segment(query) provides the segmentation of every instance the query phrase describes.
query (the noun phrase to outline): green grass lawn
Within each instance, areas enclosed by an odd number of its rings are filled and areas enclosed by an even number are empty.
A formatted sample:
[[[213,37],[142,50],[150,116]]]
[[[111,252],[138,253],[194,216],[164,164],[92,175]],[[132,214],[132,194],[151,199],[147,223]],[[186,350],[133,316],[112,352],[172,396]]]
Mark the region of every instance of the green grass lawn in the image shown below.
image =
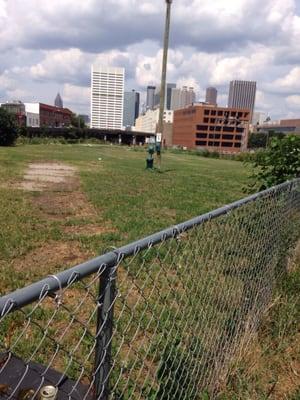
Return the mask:
[[[62,239],[61,224],[54,221],[41,220],[35,210],[31,200],[36,194],[13,188],[13,183],[17,180],[21,180],[28,164],[33,161],[58,161],[77,166],[80,173],[81,188],[95,207],[102,224],[108,222],[115,232],[94,237],[90,236],[88,241],[81,237],[86,246],[95,253],[99,253],[109,246],[118,246],[208,211],[244,196],[242,189],[247,179],[247,170],[241,162],[209,159],[191,155],[163,153],[162,173],[152,172],[145,170],[145,151],[136,151],[127,147],[93,145],[92,147],[80,145],[26,145],[9,148],[0,148],[0,205],[1,209],[0,222],[0,260],[8,261],[47,240]],[[86,223],[86,221],[73,221],[74,224]]]
[[[78,145],[22,145],[10,148],[0,148],[0,268],[5,272],[0,287],[0,292],[5,292],[42,277],[46,274],[72,266],[78,260],[63,260],[52,267],[44,259],[42,268],[35,268],[34,274],[30,265],[26,268],[15,268],[15,264],[23,260],[26,255],[52,241],[73,242],[82,248],[86,257],[91,257],[102,253],[113,246],[120,246],[167,227],[231,202],[244,196],[243,187],[247,181],[247,170],[243,163],[235,161],[208,159],[192,155],[163,153],[161,173],[145,170],[146,151],[125,147],[97,145],[88,146]],[[40,194],[16,189],[16,182],[21,182],[29,162],[57,161],[76,166],[79,172],[81,189],[95,208],[96,212],[92,218],[68,218],[52,219],[40,213],[34,201]],[[105,226],[109,225],[111,229],[98,234],[92,235],[85,231],[84,225],[92,223]],[[65,233],[66,225],[74,225],[81,228],[79,235]],[[6,268],[13,263],[14,267]]]
[[[242,162],[204,158],[195,155],[167,152],[162,154],[162,168],[160,172],[145,170],[146,151],[125,147],[97,145],[78,145],[24,145],[11,148],[0,148],[0,275],[0,294],[6,293],[111,249],[122,245],[234,201],[245,196],[243,188],[247,183],[248,170]],[[249,204],[246,209],[253,219],[243,219],[242,213],[212,222],[209,227],[188,232],[190,240],[171,241],[123,263],[119,268],[118,284],[120,293],[123,297],[115,306],[116,331],[123,335],[134,349],[127,361],[124,379],[131,378],[130,385],[135,385],[135,374],[140,367],[135,351],[141,356],[150,348],[149,370],[157,365],[171,331],[175,344],[180,338],[183,356],[187,338],[191,339],[190,348],[201,353],[201,341],[193,341],[196,337],[208,340],[202,354],[209,354],[222,332],[228,336],[228,344],[233,333],[227,329],[239,318],[232,311],[239,310],[244,285],[243,279],[229,273],[234,260],[232,245],[237,246],[243,256],[241,260],[251,267],[260,249],[255,247],[261,239],[255,236],[256,216],[260,209],[259,223],[267,230],[270,217],[264,215],[265,208]],[[24,191],[17,188],[30,162],[56,161],[77,167],[80,186],[69,190],[56,188],[52,194]],[[299,284],[299,275],[296,270],[286,285],[293,287],[293,297],[284,296],[275,311],[272,322],[266,325],[261,335],[261,346],[269,349],[273,343],[282,344],[281,337],[286,329],[292,330],[293,338],[298,330],[293,321],[299,320],[296,290]],[[269,391],[269,384],[253,389],[247,387],[247,363],[241,364],[234,372],[220,399],[260,399],[259,394]],[[77,304],[88,289],[75,284],[65,299],[80,319],[85,319],[92,310],[94,297],[88,298],[82,309],[77,309]],[[175,348],[165,353],[164,374],[160,368],[161,380],[170,384],[169,370],[193,368],[193,357],[184,365]],[[22,340],[14,351],[22,357],[29,356],[44,333],[33,327],[29,333],[31,341]],[[68,322],[69,315],[61,308],[48,332],[55,338]],[[23,315],[18,322],[12,313],[3,334],[7,342],[23,327]],[[57,306],[46,299],[36,313],[37,321],[43,325]],[[75,324],[65,339],[67,347],[75,346],[83,332]],[[45,341],[42,350],[35,361],[47,364],[54,343]],[[188,315],[194,310],[192,318],[198,332],[181,331],[186,328],[186,315],[177,312],[181,305]],[[61,353],[53,366],[62,371],[69,362],[69,357]],[[83,341],[76,357],[87,353],[93,342]],[[61,209],[76,204],[86,207],[81,214]],[[193,294],[197,287],[196,302],[188,303],[193,297],[183,295],[187,287]],[[79,374],[73,363],[67,373],[74,378]],[[147,300],[142,302],[138,289],[143,287]],[[261,360],[261,365],[271,365],[273,358]],[[155,339],[142,346],[143,336]],[[149,303],[160,324],[147,310]],[[295,342],[289,340],[284,348],[288,351]],[[189,385],[188,375],[183,375],[183,384]],[[97,278],[91,288],[97,295]],[[156,344],[161,351],[155,360]],[[235,235],[236,240],[232,243],[228,234]],[[95,315],[90,324],[95,331]],[[148,382],[137,383],[147,389]],[[114,347],[118,344],[119,337],[115,335]],[[287,314],[291,315],[292,320],[284,321]],[[174,357],[170,369],[169,354]],[[210,347],[210,337],[217,339]],[[283,369],[280,364],[274,373]],[[288,393],[295,393],[294,385]],[[122,340],[123,351],[128,351]],[[90,359],[87,367],[93,368]],[[210,317],[202,320],[203,314]],[[190,274],[183,274],[186,268]],[[198,262],[203,262],[201,270]],[[204,371],[209,370],[205,363]],[[84,201],[80,194],[86,196]],[[217,321],[220,332],[215,325]],[[134,312],[135,320],[131,321]],[[124,303],[127,308],[120,307]]]

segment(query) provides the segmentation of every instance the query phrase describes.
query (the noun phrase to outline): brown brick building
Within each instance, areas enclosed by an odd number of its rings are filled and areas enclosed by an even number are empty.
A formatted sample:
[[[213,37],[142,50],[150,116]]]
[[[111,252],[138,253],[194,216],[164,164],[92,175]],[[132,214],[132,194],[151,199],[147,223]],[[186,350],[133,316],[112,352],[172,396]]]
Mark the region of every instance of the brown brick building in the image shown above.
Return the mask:
[[[218,107],[205,104],[194,105],[184,109],[174,111],[173,134],[173,145],[183,146],[192,149],[207,149],[211,151],[216,151],[226,153],[235,153],[240,151],[246,149],[249,129],[250,114],[250,110],[246,109],[229,108],[225,107]]]
[[[69,109],[65,108],[61,108],[41,103],[40,102],[39,107],[40,126],[55,127],[62,127],[71,125],[72,112]]]

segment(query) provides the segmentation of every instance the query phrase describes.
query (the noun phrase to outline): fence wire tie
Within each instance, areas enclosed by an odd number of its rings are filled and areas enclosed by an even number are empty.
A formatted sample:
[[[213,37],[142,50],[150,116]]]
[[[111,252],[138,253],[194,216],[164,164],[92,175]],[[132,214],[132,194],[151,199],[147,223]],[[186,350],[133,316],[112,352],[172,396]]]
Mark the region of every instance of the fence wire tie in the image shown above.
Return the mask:
[[[141,251],[141,247],[137,245],[138,246],[135,246],[133,255],[135,256],[136,255]]]
[[[173,229],[172,236],[174,239],[178,240],[180,235],[180,231],[178,227],[176,225]]]
[[[46,284],[42,287],[39,297],[39,301],[43,301],[45,298],[46,297],[48,296],[50,288],[48,284]]]
[[[97,272],[97,276],[99,277],[103,274],[107,267],[107,264],[101,264]]]
[[[62,304],[63,298],[63,289],[61,283],[59,279],[56,275],[49,275],[49,278],[51,278],[55,279],[58,284],[59,288],[58,292],[56,292],[55,301],[56,301],[58,306],[60,306]]]
[[[70,276],[67,282],[67,286],[69,286],[76,282],[78,279],[79,281],[80,273],[76,271],[74,271]]]
[[[5,317],[11,310],[14,306],[15,304],[16,306],[16,302],[13,299],[9,298],[6,302],[4,306],[1,314],[1,318]]]

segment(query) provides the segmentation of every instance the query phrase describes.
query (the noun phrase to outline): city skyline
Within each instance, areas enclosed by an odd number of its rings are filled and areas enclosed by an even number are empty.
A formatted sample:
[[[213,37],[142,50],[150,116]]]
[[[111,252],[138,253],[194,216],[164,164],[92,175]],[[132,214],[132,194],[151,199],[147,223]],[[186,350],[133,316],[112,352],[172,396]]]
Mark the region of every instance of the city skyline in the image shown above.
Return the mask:
[[[98,7],[94,0],[78,5],[78,9],[68,12],[71,2],[67,0],[55,0],[48,4],[30,0],[26,4],[19,0],[0,0],[0,34],[1,38],[0,73],[0,102],[19,99],[25,102],[36,101],[52,104],[56,94],[60,92],[66,105],[78,113],[89,113],[90,88],[89,75],[90,64],[124,67],[127,72],[126,90],[134,89],[141,93],[141,103],[146,103],[146,89],[148,85],[159,86],[163,24],[164,3],[160,1],[134,1],[134,7],[129,7],[129,0],[122,0],[113,17],[111,11],[114,0],[109,0]],[[218,91],[218,104],[227,105],[229,81],[234,80],[257,80],[258,88],[256,110],[271,114],[273,120],[286,117],[298,117],[300,113],[300,61],[299,42],[300,12],[299,1],[267,0],[262,8],[257,0],[250,3],[245,0],[229,2],[218,0],[212,5],[208,0],[195,0],[192,7],[187,7],[187,0],[179,0],[173,4],[167,81],[176,83],[177,87],[194,87],[198,100],[205,100],[205,87],[214,86]],[[81,24],[74,28],[74,23],[79,17]],[[32,25],[32,21],[40,21],[44,23]],[[252,23],[255,19],[255,29]]]

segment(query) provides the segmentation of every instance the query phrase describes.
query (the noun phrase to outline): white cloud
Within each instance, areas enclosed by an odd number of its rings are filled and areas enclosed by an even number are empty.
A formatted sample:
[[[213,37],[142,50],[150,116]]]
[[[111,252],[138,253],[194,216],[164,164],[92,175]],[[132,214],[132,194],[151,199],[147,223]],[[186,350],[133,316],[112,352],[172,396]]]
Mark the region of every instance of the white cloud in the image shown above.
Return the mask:
[[[75,2],[71,0],[53,0],[49,2],[37,0],[0,0],[0,98],[14,94],[21,97],[52,98],[57,89],[62,88],[65,101],[74,107],[90,109],[88,95],[91,63],[125,66],[127,86],[142,91],[149,84],[159,84],[161,72],[162,42],[165,2],[161,0],[88,0]],[[219,92],[219,103],[226,104],[229,81],[233,79],[257,80],[258,84],[257,107],[282,115],[289,113],[289,108],[296,107],[300,84],[300,18],[297,11],[298,0],[214,0],[181,0],[173,2],[169,58],[168,63],[168,82],[176,82],[180,86],[187,84],[195,87],[199,98],[203,98],[206,85],[216,85]]]
[[[76,100],[76,104],[81,106],[85,106],[89,101],[90,97],[90,88],[86,87],[78,86],[69,84],[65,84],[63,88],[62,95],[63,98],[65,103],[74,104],[75,98]]]
[[[295,93],[295,92],[300,90],[300,67],[294,67],[288,72],[286,76],[276,79],[272,84],[273,88],[284,92],[291,93]]]
[[[295,110],[295,109],[299,111],[297,112],[300,112],[300,95],[290,95],[292,96],[288,96],[285,100],[288,106]]]

